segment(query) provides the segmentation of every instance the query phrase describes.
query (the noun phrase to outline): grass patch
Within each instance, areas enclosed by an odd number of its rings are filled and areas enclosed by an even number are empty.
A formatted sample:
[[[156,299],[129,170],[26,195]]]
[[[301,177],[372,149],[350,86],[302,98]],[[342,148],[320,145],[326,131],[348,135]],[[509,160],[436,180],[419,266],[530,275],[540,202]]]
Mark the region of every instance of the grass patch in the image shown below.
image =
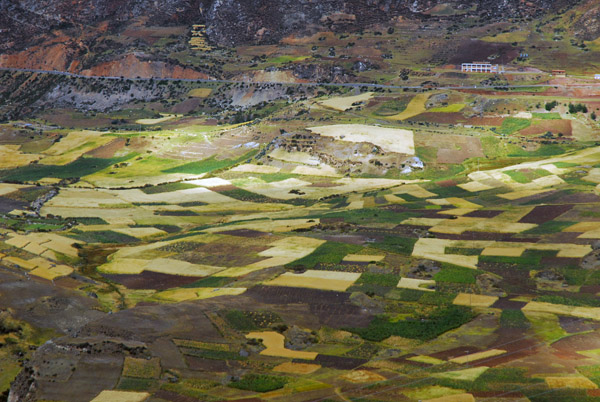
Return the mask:
[[[390,274],[381,274],[377,273],[363,272],[356,283],[358,285],[369,284],[387,287],[396,287],[400,279],[400,275]]]
[[[229,386],[234,388],[257,392],[267,392],[283,388],[288,383],[288,379],[284,377],[258,374],[249,374],[236,381],[230,382]]]
[[[238,352],[219,350],[210,349],[190,348],[182,348],[182,353],[186,355],[205,359],[218,360],[246,360],[246,357],[241,356]]]
[[[339,264],[347,254],[355,253],[361,250],[362,246],[336,242],[328,242],[321,245],[310,254],[290,264],[287,264],[286,267],[297,267],[314,268],[318,263],[331,264]]]
[[[374,113],[375,115],[380,116],[392,116],[400,113],[404,111],[408,105],[411,99],[412,98],[399,98],[392,100],[386,102],[380,105],[380,106]]]
[[[559,113],[553,112],[551,113],[532,113],[532,117],[536,119],[549,120],[561,120],[562,118]]]
[[[379,342],[393,335],[399,336],[412,339],[417,339],[425,341],[433,339],[445,332],[458,327],[471,320],[475,316],[470,309],[460,306],[449,306],[444,308],[440,308],[427,315],[406,320],[393,322],[384,317],[377,317],[365,328],[350,328],[346,330],[357,334],[366,340]]]
[[[203,278],[195,282],[188,284],[183,285],[180,287],[187,288],[205,287],[216,288],[223,287],[236,280],[235,278],[225,277],[211,276],[209,277]]]
[[[236,159],[228,159],[218,160],[215,156],[196,162],[192,162],[162,171],[164,173],[194,174],[200,174],[212,172],[224,169],[235,165],[251,158],[259,151],[253,150]]]
[[[522,267],[529,270],[541,268],[541,259],[544,257],[554,257],[558,251],[552,250],[527,250],[519,257],[495,256],[480,256],[479,261],[484,262],[507,264],[517,267]]]
[[[504,119],[500,127],[498,128],[498,132],[502,134],[510,135],[528,127],[532,124],[530,119],[517,118],[513,117],[509,117]]]
[[[525,329],[530,327],[531,325],[529,321],[521,310],[503,310],[500,317],[500,323],[501,327],[510,328],[523,328]]]
[[[477,271],[472,269],[457,266],[453,266],[448,264],[444,264],[442,270],[435,274],[433,278],[436,282],[447,282],[451,283],[472,284],[476,282]]]
[[[18,168],[0,171],[0,180],[10,182],[21,182],[36,181],[45,178],[57,178],[61,179],[70,178],[78,178],[83,177],[104,169],[110,166],[124,161],[134,156],[130,154],[126,156],[118,158],[96,158],[82,157],[68,164],[60,166],[35,164],[32,164]]]
[[[137,238],[124,234],[112,231],[101,231],[79,232],[74,230],[68,236],[88,243],[132,243],[140,241]]]
[[[395,253],[407,255],[411,255],[415,244],[417,241],[417,239],[392,236],[385,236],[382,242],[377,242],[370,245],[372,247],[378,249]]]
[[[140,378],[122,377],[120,380],[118,385],[116,389],[124,391],[135,391],[144,392],[152,388],[153,383],[154,384],[155,380],[150,378]]]
[[[536,297],[534,301],[565,305],[571,306],[582,307],[600,307],[600,299],[599,299],[593,295],[586,294],[580,293],[582,294],[575,294],[571,297],[567,297],[556,295],[544,295]]]
[[[524,234],[539,235],[557,233],[561,232],[568,227],[576,223],[574,222],[564,221],[560,221],[552,220],[554,221],[549,221],[541,224],[536,227],[523,232],[521,233]]]
[[[468,248],[450,247],[446,247],[445,250],[445,254],[465,255],[466,256],[480,255],[483,249],[475,248]]]
[[[508,157],[524,157],[522,158],[531,157],[542,157],[560,155],[565,153],[565,149],[559,145],[555,144],[541,144],[537,150],[533,151],[527,151],[517,146],[513,146],[509,147],[509,152]]]

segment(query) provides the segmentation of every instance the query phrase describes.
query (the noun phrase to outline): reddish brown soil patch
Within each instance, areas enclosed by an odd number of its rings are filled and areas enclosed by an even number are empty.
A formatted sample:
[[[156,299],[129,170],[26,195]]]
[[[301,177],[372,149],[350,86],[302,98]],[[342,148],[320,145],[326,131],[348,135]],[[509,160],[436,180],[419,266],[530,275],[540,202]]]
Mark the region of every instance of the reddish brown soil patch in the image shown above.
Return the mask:
[[[569,194],[561,197],[560,202],[563,203],[579,204],[588,203],[600,203],[600,198],[598,195],[591,193],[576,193],[574,194]]]
[[[0,213],[8,213],[15,209],[19,209],[19,210],[27,208],[29,204],[28,203],[23,201],[15,200],[5,197],[0,197]]]
[[[497,339],[494,343],[489,346],[490,349],[494,348],[508,351],[504,354],[499,356],[484,359],[474,364],[476,366],[483,365],[493,367],[502,364],[534,354],[535,354],[535,350],[538,346],[538,342],[534,338],[525,336],[525,332],[523,329],[505,328],[498,328],[495,332]]]
[[[582,259],[576,258],[551,257],[542,257],[541,262],[542,266],[553,267],[578,266],[581,260]]]
[[[523,294],[530,294],[536,291],[536,283],[529,276],[528,270],[524,269],[520,269],[514,264],[495,263],[482,261],[479,261],[478,268],[482,270],[491,272],[500,276],[503,278],[498,286],[510,293]]]
[[[600,337],[598,336],[598,332],[591,332],[585,334],[575,335],[561,339],[552,344],[552,347],[558,352],[569,354],[579,351],[596,349],[600,349]],[[576,354],[576,359],[584,358],[584,356]],[[578,319],[582,322],[584,320]]]
[[[505,211],[497,210],[477,210],[475,211],[474,211],[464,215],[465,217],[484,218],[493,218],[503,213]]]
[[[587,391],[587,395],[589,396],[596,397],[600,397],[600,389],[588,389]]]
[[[226,360],[222,360],[204,359],[192,356],[187,356],[186,354],[185,359],[187,364],[190,369],[195,371],[218,372],[228,372],[230,369],[229,364],[230,362]]]
[[[462,113],[444,113],[430,112],[426,112],[410,118],[409,121],[420,122],[428,122],[442,124],[456,124],[461,122],[465,122],[466,120]]]
[[[467,120],[467,124],[474,126],[500,126],[502,123],[504,119],[501,117],[472,117]]]
[[[450,349],[443,351],[430,354],[430,356],[439,359],[443,360],[447,360],[458,357],[479,352],[481,349],[475,346],[461,346],[456,348]]]
[[[490,307],[493,308],[497,308],[505,310],[519,310],[524,307],[527,303],[526,302],[514,301],[513,301],[509,299],[515,296],[511,296],[509,297],[500,298]]]
[[[534,124],[527,128],[520,131],[519,133],[523,135],[530,136],[534,136],[546,134],[548,132],[550,132],[557,136],[560,134],[565,137],[569,137],[572,136],[572,130],[571,121],[567,120],[543,120],[538,124]]]
[[[446,181],[442,181],[436,182],[437,185],[441,187],[452,187],[457,185],[457,182],[454,180],[444,180]]]
[[[191,397],[182,395],[174,392],[163,390],[159,390],[153,394],[153,396],[162,400],[173,402],[198,402],[201,400]]]
[[[333,368],[341,370],[351,370],[356,368],[366,363],[369,360],[355,358],[343,357],[319,354],[314,361],[318,364],[320,364],[324,367]]]
[[[81,282],[75,279],[68,277],[63,277],[61,278],[53,280],[55,284],[60,287],[64,288],[73,289],[77,289],[85,285]]]
[[[573,208],[573,205],[543,205],[541,206],[537,206],[525,216],[518,221],[521,223],[530,223],[541,224],[546,222],[551,221]]]
[[[250,229],[238,229],[236,230],[232,230],[220,232],[217,233],[222,234],[241,237],[251,238],[254,238],[266,236],[270,235],[270,233],[263,232]]]
[[[600,323],[595,322],[591,321],[583,321],[581,318],[565,316],[559,316],[559,323],[561,327],[568,333],[576,333],[595,330],[600,328]]]
[[[241,244],[224,243],[190,244],[190,248],[171,258],[185,261],[194,264],[201,264],[226,267],[233,267],[249,265],[265,259],[265,257],[258,256],[257,254],[268,249],[268,246]]]
[[[223,186],[219,186],[211,187],[210,190],[216,192],[220,192],[236,190],[238,189],[236,186],[232,185],[221,185]]]
[[[451,53],[451,57],[447,62],[451,64],[459,64],[467,60],[488,60],[488,57],[493,55],[497,56],[493,63],[507,64],[518,56],[519,50],[507,43],[493,43],[476,40],[467,39],[461,43],[457,49],[452,49]]]
[[[553,243],[563,243],[584,244],[589,244],[589,239],[578,239],[576,238],[582,234],[581,232],[557,232],[559,233],[554,233],[545,238],[547,241]]]
[[[123,148],[126,144],[126,140],[122,138],[118,138],[105,145],[104,145],[86,153],[87,157],[88,156],[99,158],[112,158],[116,152]]]
[[[588,293],[595,294],[600,293],[600,285],[585,285],[580,288],[580,293]]]
[[[191,98],[193,99],[188,99],[174,106],[171,111],[176,114],[186,114],[196,109],[203,101],[202,99],[198,98]]]
[[[200,277],[188,277],[159,273],[148,271],[144,271],[140,274],[122,274],[124,275],[107,274],[102,276],[121,284],[130,289],[149,289],[162,290],[181,286],[192,283],[202,278]]]

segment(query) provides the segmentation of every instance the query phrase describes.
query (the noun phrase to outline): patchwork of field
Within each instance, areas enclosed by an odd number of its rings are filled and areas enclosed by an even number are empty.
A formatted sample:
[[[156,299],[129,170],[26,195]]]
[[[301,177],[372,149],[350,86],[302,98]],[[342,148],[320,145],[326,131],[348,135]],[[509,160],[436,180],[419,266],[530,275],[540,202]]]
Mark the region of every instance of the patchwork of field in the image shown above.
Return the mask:
[[[557,400],[592,400],[600,383],[600,286],[598,241],[600,237],[600,148],[591,142],[579,146],[573,139],[582,126],[591,129],[591,116],[567,114],[565,104],[546,114],[544,103],[483,92],[435,90],[324,96],[314,100],[269,103],[218,119],[156,105],[161,115],[146,110],[114,115],[116,130],[52,129],[46,143],[31,145],[0,145],[0,206],[0,263],[3,273],[18,278],[8,286],[0,279],[0,300],[15,299],[19,318],[69,314],[71,321],[61,321],[45,334],[13,320],[12,306],[0,313],[0,362],[17,362],[16,353],[37,342],[53,354],[35,364],[45,376],[39,400],[63,400],[69,386],[86,384],[90,401],[186,401],[199,400],[300,401],[310,400],[543,401],[539,395],[555,395]],[[199,108],[225,89],[184,87],[180,90]],[[281,56],[274,47],[266,46],[256,55],[258,63],[288,63],[303,55]],[[0,385],[7,387],[18,371],[0,372]],[[336,33],[320,33],[329,47],[342,40]],[[22,291],[29,286],[48,286],[38,297]],[[86,300],[75,306],[62,291]],[[423,75],[441,80],[446,71],[436,71]]]

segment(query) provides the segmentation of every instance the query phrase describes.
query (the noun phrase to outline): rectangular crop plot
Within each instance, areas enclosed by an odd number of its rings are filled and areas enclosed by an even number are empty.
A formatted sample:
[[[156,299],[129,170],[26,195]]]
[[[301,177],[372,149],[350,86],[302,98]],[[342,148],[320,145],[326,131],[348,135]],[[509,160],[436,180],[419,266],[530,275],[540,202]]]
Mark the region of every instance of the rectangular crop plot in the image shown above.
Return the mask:
[[[304,287],[318,289],[340,291],[344,291],[354,284],[361,274],[357,273],[309,270],[301,274],[296,274],[288,272],[273,280],[265,283],[267,285],[298,287]]]

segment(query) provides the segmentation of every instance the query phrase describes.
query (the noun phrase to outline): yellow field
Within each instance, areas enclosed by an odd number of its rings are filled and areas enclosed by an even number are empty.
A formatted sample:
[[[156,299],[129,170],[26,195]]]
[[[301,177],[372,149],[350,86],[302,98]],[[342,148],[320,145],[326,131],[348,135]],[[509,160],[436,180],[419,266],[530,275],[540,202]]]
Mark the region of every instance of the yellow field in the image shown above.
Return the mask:
[[[386,379],[385,377],[372,371],[366,370],[354,370],[339,377],[346,381],[354,383],[367,383],[385,381]]]
[[[367,92],[359,95],[343,97],[336,97],[328,99],[324,101],[319,102],[319,104],[332,109],[340,111],[344,111],[348,109],[353,107],[352,104],[358,102],[363,102],[367,101],[372,98],[374,94],[371,92]]]
[[[206,265],[194,264],[184,261],[166,258],[158,258],[150,260],[127,258],[112,258],[107,263],[98,267],[99,272],[114,274],[139,274],[143,271],[149,271],[166,274],[184,276],[206,276],[211,275],[223,270],[225,268]]]
[[[144,392],[115,391],[102,391],[99,395],[94,398],[91,402],[142,402],[149,398],[151,394]]]
[[[212,88],[197,88],[189,91],[188,94],[189,97],[204,98],[208,97],[212,92]]]
[[[393,190],[395,194],[408,194],[415,197],[420,198],[427,198],[436,197],[437,194],[428,191],[424,189],[420,186],[416,184],[408,184]]]
[[[355,124],[343,124],[341,125],[333,125],[307,128],[309,130],[322,136],[331,137],[337,140],[349,142],[361,143],[365,142],[374,144],[386,151],[412,155],[415,153],[413,131],[407,130]]]
[[[53,280],[59,277],[66,276],[70,274],[74,271],[71,267],[64,265],[55,265],[57,266],[50,267],[40,266],[32,270],[30,273],[48,280]]]
[[[494,349],[484,351],[463,356],[454,358],[448,361],[459,364],[464,364],[487,358],[498,356],[506,353],[506,350]]]
[[[24,154],[19,151],[20,145],[0,145],[0,169],[7,169],[19,167],[27,165],[34,161],[39,160],[41,156],[33,154]]]
[[[264,332],[252,332],[246,335],[246,339],[262,339],[262,343],[265,345],[266,349],[260,352],[261,355],[283,357],[295,359],[313,360],[317,357],[318,353],[314,352],[296,351],[284,348],[285,337],[280,333],[272,331],[266,331]]]
[[[476,380],[479,376],[490,368],[486,366],[480,366],[461,370],[444,372],[440,373],[435,373],[431,375],[432,377],[452,379],[455,380],[472,381]]]
[[[482,251],[481,255],[486,256],[497,256],[516,257],[520,257],[526,249],[523,247],[516,247],[512,248],[500,247],[487,247]]]
[[[14,184],[4,183],[0,183],[0,196],[6,195],[16,191],[22,188],[28,187],[29,186]],[[2,163],[1,160],[0,158],[0,163]]]
[[[137,125],[138,124],[147,125],[152,125],[162,123],[173,119],[182,116],[178,115],[166,114],[161,114],[162,116],[161,118],[147,119],[142,119],[136,120]]]
[[[596,320],[600,320],[600,308],[596,307],[578,307],[540,302],[534,302],[532,301],[523,307],[521,311],[528,312],[533,312],[550,313],[560,315],[565,315]]]
[[[272,173],[276,173],[280,171],[280,168],[272,166],[265,165],[243,164],[235,167],[230,170],[231,172],[250,173],[267,174]]]
[[[165,235],[167,232],[151,227],[142,227],[138,228],[121,228],[113,229],[113,231],[125,234],[134,237],[141,239],[145,238],[150,237]]]
[[[127,356],[124,362],[122,374],[124,376],[138,378],[158,378],[161,372],[160,359],[156,358],[149,359],[141,358],[135,358]]]
[[[70,133],[59,141],[43,152],[47,156],[40,160],[40,164],[55,165],[65,165],[77,159],[86,153],[94,149],[113,141],[114,137],[104,136],[107,133],[94,131],[75,131]]]
[[[424,280],[420,279],[408,278],[402,277],[397,286],[398,288],[402,288],[433,292],[436,290],[426,288],[426,286],[435,285],[435,280]]]
[[[407,360],[429,364],[436,365],[445,363],[445,361],[443,360],[428,356],[424,355],[420,355],[416,356],[410,357]]]
[[[474,181],[466,183],[462,184],[459,184],[458,187],[470,192],[476,192],[488,190],[494,188],[494,187],[487,185],[477,181]]]
[[[272,280],[264,283],[265,285],[278,286],[301,287],[326,290],[340,291],[344,291],[354,284],[361,274],[357,273],[308,270],[301,274],[296,274],[287,272]]]
[[[279,372],[293,374],[310,374],[316,371],[321,368],[321,365],[315,364],[301,363],[285,362],[273,368],[273,372]]]
[[[425,103],[431,94],[425,93],[417,94],[409,103],[404,111],[396,115],[389,117],[389,119],[396,120],[404,120],[413,117],[422,113],[426,111]]]
[[[392,194],[388,194],[384,195],[385,200],[391,203],[404,203],[407,201],[402,198]]]
[[[507,43],[518,42],[522,42],[526,41],[529,36],[530,32],[528,31],[514,31],[512,32],[506,32],[498,34],[491,36],[486,36],[481,38],[480,40],[488,42]]]
[[[476,307],[489,307],[495,303],[498,299],[498,297],[473,294],[463,293],[459,293],[455,299],[454,298],[453,304],[458,305]]]
[[[425,401],[434,400],[438,398],[446,398],[455,395],[459,395],[465,392],[463,390],[459,390],[452,388],[445,387],[437,385],[432,386],[428,386],[420,388],[410,389],[403,389],[402,392],[405,395],[409,397],[413,400],[418,400]]]
[[[596,389],[599,387],[593,382],[585,377],[546,377],[545,380],[548,387],[552,389],[563,388],[586,389]]]
[[[248,289],[244,288],[178,288],[164,291],[155,294],[154,297],[161,300],[173,302],[179,302],[193,300],[200,300],[223,296],[236,296],[244,293]]]

